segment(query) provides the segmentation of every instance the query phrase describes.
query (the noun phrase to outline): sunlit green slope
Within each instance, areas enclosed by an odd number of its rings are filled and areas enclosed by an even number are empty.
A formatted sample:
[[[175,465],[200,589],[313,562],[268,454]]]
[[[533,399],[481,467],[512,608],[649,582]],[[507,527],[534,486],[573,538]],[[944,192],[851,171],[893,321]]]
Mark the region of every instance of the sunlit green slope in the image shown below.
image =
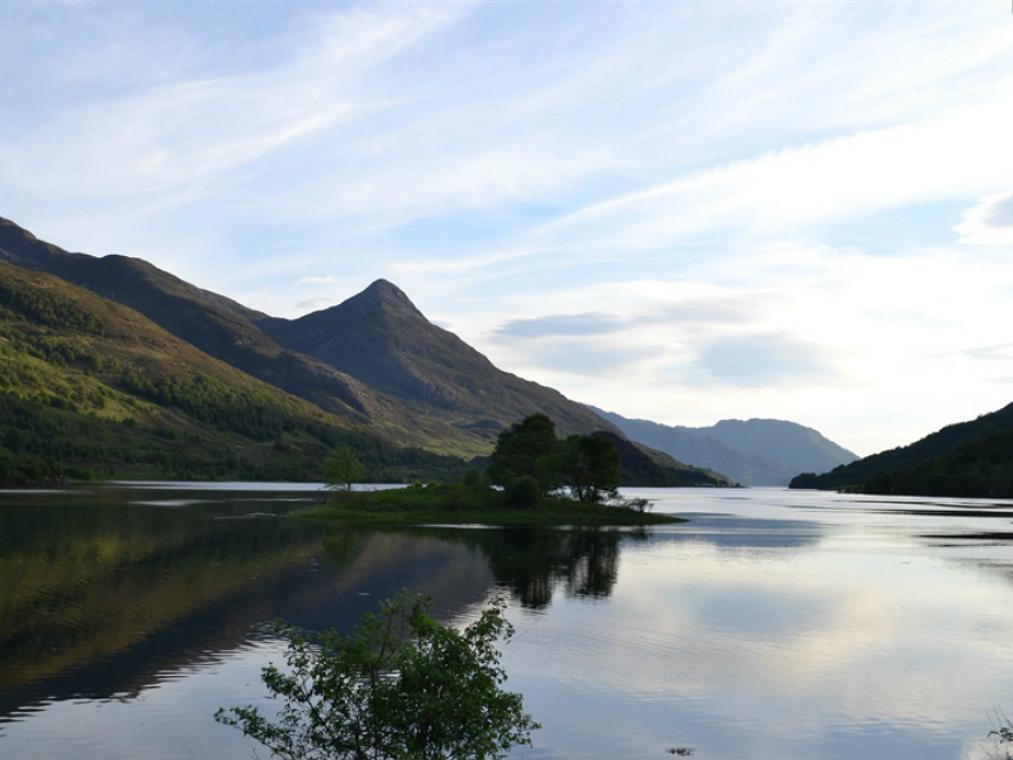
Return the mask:
[[[0,263],[0,481],[31,481],[64,475],[318,479],[321,461],[331,447],[348,442],[374,471],[386,468],[406,473],[416,470],[431,473],[460,463],[422,452],[400,450],[349,422],[254,378],[180,340],[135,311],[52,276]]]

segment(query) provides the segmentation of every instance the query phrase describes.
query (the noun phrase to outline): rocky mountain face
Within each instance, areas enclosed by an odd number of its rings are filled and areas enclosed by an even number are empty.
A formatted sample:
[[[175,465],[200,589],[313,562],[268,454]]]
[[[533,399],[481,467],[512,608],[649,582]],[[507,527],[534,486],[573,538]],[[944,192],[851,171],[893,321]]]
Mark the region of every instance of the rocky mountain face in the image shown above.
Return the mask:
[[[513,422],[535,412],[545,412],[563,434],[615,429],[594,412],[566,398],[556,391],[498,369],[484,356],[455,335],[431,323],[398,287],[385,280],[377,280],[362,292],[340,304],[295,320],[263,319],[258,324],[281,345],[318,360],[411,407],[447,418],[456,426],[482,436],[490,436]]]

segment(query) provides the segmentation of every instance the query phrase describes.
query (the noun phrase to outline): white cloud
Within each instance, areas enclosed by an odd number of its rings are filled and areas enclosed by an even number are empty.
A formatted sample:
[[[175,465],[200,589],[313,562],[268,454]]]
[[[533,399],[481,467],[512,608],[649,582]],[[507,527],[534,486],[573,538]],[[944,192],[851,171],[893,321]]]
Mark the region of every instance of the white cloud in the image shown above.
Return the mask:
[[[978,204],[966,211],[960,224],[954,228],[960,237],[960,242],[974,245],[1013,246],[1013,194],[998,194],[986,198]]]
[[[505,368],[561,389],[570,396],[632,416],[676,424],[710,424],[723,417],[769,416],[803,421],[862,454],[909,442],[954,421],[971,418],[1009,403],[1008,388],[994,379],[998,370],[1010,374],[999,361],[984,362],[968,353],[969,346],[1007,346],[1006,295],[1013,286],[1013,268],[1001,266],[1006,255],[970,257],[952,249],[924,250],[888,257],[819,246],[782,246],[699,264],[682,280],[641,280],[552,289],[550,299],[543,293],[516,293],[490,310],[488,302],[476,304],[452,327]],[[566,313],[577,316],[588,303],[604,306],[623,329],[592,336],[536,340],[499,333],[500,323],[482,319],[490,312],[553,318]],[[652,321],[643,319],[680,303],[735,304],[734,319]],[[715,347],[723,350],[726,361],[713,372]],[[758,338],[763,351],[747,359]],[[729,376],[728,360],[741,371]],[[973,387],[974,393],[953,391]]]
[[[1013,170],[1013,152],[1008,150],[1008,124],[1013,122],[1013,79],[996,83],[987,102],[918,123],[900,125],[773,152],[590,205],[547,224],[534,232],[537,239],[546,239],[555,245],[579,243],[598,247],[655,248],[689,240],[703,233],[736,231],[753,235],[796,235],[819,224],[881,210],[986,192],[1005,185]]]
[[[70,103],[41,122],[12,133],[9,129],[0,145],[0,177],[5,185],[18,187],[21,194],[55,203],[83,204],[92,216],[115,208],[116,217],[145,217],[170,208],[195,202],[252,181],[269,155],[390,104],[360,90],[362,78],[428,34],[460,17],[463,7],[421,5],[376,7],[370,10],[347,9],[312,14],[291,44],[291,51],[279,62],[265,61],[258,69],[206,77],[199,70],[169,82],[136,83],[129,89]],[[45,160],[57,150],[60,160]],[[87,67],[87,58],[72,65]]]
[[[315,310],[334,305],[336,303],[333,299],[323,298],[314,298],[310,299],[306,299],[297,303],[296,306],[301,310]]]
[[[302,277],[297,280],[297,284],[321,285],[338,283],[340,279],[332,275],[317,275],[315,276],[308,276]]]

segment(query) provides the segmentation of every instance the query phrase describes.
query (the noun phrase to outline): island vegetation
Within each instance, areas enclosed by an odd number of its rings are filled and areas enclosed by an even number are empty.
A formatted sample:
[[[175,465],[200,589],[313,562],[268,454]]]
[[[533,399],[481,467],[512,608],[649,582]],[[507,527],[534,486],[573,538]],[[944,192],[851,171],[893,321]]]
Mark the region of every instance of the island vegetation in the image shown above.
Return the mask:
[[[501,433],[487,470],[470,470],[458,483],[419,483],[409,488],[368,491],[352,491],[348,475],[357,469],[352,451],[338,451],[329,459],[326,468],[330,485],[335,491],[328,503],[299,512],[300,516],[320,520],[369,524],[393,524],[472,523],[506,525],[641,525],[680,522],[678,518],[650,513],[647,500],[622,498],[619,494],[619,453],[609,437],[574,435],[558,439],[553,422],[544,414],[531,415]]]

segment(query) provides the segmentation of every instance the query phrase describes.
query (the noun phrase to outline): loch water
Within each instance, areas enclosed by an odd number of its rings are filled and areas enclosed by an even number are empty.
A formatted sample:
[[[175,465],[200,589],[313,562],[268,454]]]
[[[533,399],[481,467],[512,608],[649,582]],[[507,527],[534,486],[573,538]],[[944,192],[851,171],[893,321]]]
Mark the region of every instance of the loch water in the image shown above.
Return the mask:
[[[644,530],[510,529],[435,526],[392,529],[329,528],[285,517],[286,512],[321,498],[318,485],[116,483],[93,487],[0,492],[0,759],[102,760],[203,758],[248,760],[255,746],[211,717],[219,706],[268,703],[258,671],[284,652],[270,624],[278,618],[309,629],[349,629],[381,600],[406,587],[430,595],[439,619],[465,625],[493,594],[506,593],[516,634],[503,651],[510,689],[524,693],[527,710],[544,726],[517,758],[665,758],[670,748],[689,747],[699,759],[985,758],[996,711],[1013,713],[1013,502],[859,496],[775,489],[629,489],[627,494],[651,498],[656,511],[688,517],[688,522]]]

